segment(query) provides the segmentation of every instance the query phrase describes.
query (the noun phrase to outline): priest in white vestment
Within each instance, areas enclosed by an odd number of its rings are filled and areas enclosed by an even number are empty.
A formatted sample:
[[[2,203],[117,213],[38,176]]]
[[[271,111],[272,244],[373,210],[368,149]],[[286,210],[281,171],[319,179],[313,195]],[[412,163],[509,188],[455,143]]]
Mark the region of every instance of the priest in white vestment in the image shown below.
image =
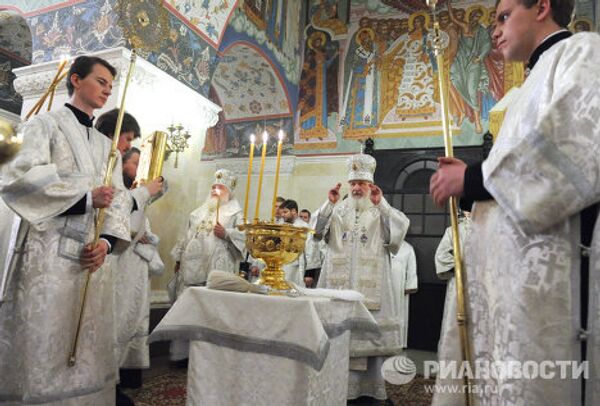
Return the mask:
[[[357,290],[365,296],[365,304],[379,324],[382,334],[381,338],[374,340],[362,340],[357,337],[351,337],[350,352],[351,360],[348,387],[348,400],[366,396],[378,399],[386,399],[385,383],[381,373],[381,367],[385,358],[402,352],[400,328],[401,317],[394,290],[389,256],[398,252],[409,226],[408,218],[388,203],[383,196],[380,188],[373,184],[373,177],[376,165],[375,159],[369,155],[359,154],[351,157],[348,162],[349,175],[348,179],[351,190],[350,196],[345,200],[340,201],[339,184],[329,192],[329,198],[320,209],[316,226],[316,238],[324,238],[327,243],[327,250],[318,286],[324,288]]]
[[[183,289],[190,286],[202,286],[206,284],[208,273],[212,270],[218,270],[232,273],[237,273],[245,251],[245,235],[235,227],[243,222],[242,208],[234,195],[237,179],[231,171],[224,169],[220,169],[215,172],[215,177],[210,194],[204,204],[191,213],[185,235],[178,240],[171,253],[176,263],[175,272],[179,272],[181,280],[178,296],[182,293]],[[188,357],[188,346],[178,341],[173,341],[171,347],[171,359],[175,361],[182,360]]]
[[[506,60],[528,61],[529,74],[506,113],[502,127],[488,158],[480,165],[467,165],[456,159],[442,158],[440,168],[431,181],[432,195],[437,204],[444,204],[449,196],[459,196],[475,202],[472,210],[471,233],[465,248],[465,262],[469,335],[475,360],[544,364],[545,376],[534,379],[505,376],[484,377],[476,383],[486,389],[473,394],[476,404],[573,405],[595,405],[600,404],[600,333],[598,224],[593,232],[592,249],[583,252],[591,257],[589,280],[589,304],[585,304],[586,278],[579,265],[585,261],[580,245],[583,241],[580,231],[596,219],[587,217],[587,208],[600,201],[600,36],[596,33],[579,33],[572,35],[567,29],[574,2],[541,0],[528,6],[516,0],[501,0],[497,8],[497,21],[493,36]],[[575,371],[583,354],[582,339],[587,342],[588,376],[583,394],[582,377]],[[570,363],[565,377],[557,365],[558,361]],[[587,326],[581,315],[587,309]],[[443,399],[438,404],[454,404]]]
[[[404,240],[397,254],[391,256],[391,265],[393,285],[398,307],[398,312],[400,316],[400,340],[403,349],[407,347],[409,316],[409,307],[410,295],[416,293],[418,288],[417,266],[414,248]]]
[[[0,193],[5,203],[22,218],[11,263],[11,273],[6,300],[0,307],[0,402],[13,405],[30,404],[63,405],[110,405],[115,403],[115,362],[113,348],[112,276],[104,264],[105,256],[118,240],[128,241],[130,237],[128,218],[132,203],[123,186],[121,176],[113,176],[113,186],[102,186],[111,144],[107,138],[92,127],[93,111],[103,106],[111,92],[111,84],[116,73],[113,67],[100,58],[81,56],[74,60],[67,77],[67,88],[71,96],[70,103],[54,111],[35,116],[22,127],[23,145],[15,159],[4,167]],[[86,310],[83,316],[75,366],[67,366],[77,323],[81,292],[87,273],[93,271],[87,297]],[[99,244],[92,248],[95,209],[105,207],[106,218]],[[121,173],[120,156],[114,169],[117,174]]]
[[[452,229],[448,226],[436,250],[435,257],[435,263],[436,273],[440,279],[447,281],[444,309],[437,356],[439,361],[450,362],[461,358],[461,346],[456,312],[457,304],[456,288],[454,274],[455,262],[454,264]],[[463,211],[464,216],[459,217],[459,224],[458,224],[460,244],[464,259],[464,245],[470,233],[470,212]],[[450,384],[462,385],[463,381],[460,379],[453,380],[449,378],[443,380],[438,373],[436,383],[442,385],[452,385]],[[464,394],[458,393],[453,395],[445,394],[442,402],[446,402],[451,395],[457,402],[464,401]],[[438,399],[438,395],[434,394],[434,404],[437,404]]]

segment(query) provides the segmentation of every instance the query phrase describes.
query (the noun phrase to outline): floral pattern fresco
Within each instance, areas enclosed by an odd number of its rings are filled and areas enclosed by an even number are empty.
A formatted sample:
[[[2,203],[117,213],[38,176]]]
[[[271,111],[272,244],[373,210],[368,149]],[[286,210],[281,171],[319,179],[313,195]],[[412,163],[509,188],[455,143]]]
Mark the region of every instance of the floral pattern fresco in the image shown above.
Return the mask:
[[[167,2],[167,7],[186,22],[212,46],[218,48],[230,17],[238,2],[237,0],[171,0]]]
[[[267,59],[255,48],[247,44],[233,45],[220,59],[220,62],[213,76],[212,83],[218,94],[227,122],[278,116],[291,116],[291,110],[287,95],[280,79]]]

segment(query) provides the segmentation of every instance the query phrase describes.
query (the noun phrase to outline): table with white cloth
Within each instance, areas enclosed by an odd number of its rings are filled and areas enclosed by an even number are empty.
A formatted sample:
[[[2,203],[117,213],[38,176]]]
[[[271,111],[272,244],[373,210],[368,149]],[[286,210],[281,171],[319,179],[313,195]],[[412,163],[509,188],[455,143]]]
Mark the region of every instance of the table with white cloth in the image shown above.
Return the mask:
[[[376,321],[360,301],[345,301],[326,298],[302,296],[298,297],[274,296],[221,291],[194,286],[185,290],[149,337],[150,341],[182,339],[191,341],[187,383],[187,405],[346,405],[350,335],[377,338],[380,334]]]

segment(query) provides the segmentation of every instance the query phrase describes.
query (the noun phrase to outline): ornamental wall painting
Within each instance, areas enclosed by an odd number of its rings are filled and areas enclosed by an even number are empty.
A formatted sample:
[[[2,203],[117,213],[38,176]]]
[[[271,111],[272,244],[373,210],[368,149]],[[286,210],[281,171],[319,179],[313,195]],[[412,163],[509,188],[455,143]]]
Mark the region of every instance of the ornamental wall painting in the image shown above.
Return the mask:
[[[302,73],[300,83],[298,108],[299,112],[299,139],[315,143],[335,140],[335,128],[329,128],[328,119],[332,114],[337,113],[339,104],[338,89],[339,45],[337,41],[332,41],[329,33],[309,27],[307,31],[307,36]]]
[[[212,79],[212,83],[218,95],[227,122],[253,120],[278,117],[290,117],[292,113],[288,95],[282,81],[273,65],[260,49],[249,43],[243,42],[234,44],[229,48],[224,50]]]
[[[330,32],[335,37],[344,36],[347,32],[347,24],[349,19],[350,5],[350,0],[311,0],[309,10],[309,20],[314,27]]]
[[[340,123],[345,138],[417,136],[441,135],[441,110],[437,68],[429,31],[432,24],[430,14],[424,10],[409,14],[400,14],[393,17],[379,18],[364,16],[354,23],[346,47],[343,75]],[[482,134],[487,124],[490,109],[505,94],[505,70],[502,56],[493,46],[491,36],[491,23],[495,17],[495,7],[472,4],[465,7],[454,7],[447,4],[438,13],[445,48],[446,80],[448,85],[453,134],[467,131]]]
[[[259,140],[261,133],[266,130],[270,136],[267,146],[267,155],[274,156],[277,154],[277,148],[276,135],[281,128],[285,135],[282,145],[282,154],[287,155],[291,154],[293,150],[293,137],[292,118],[287,118],[258,121],[251,121],[235,123],[226,123],[225,128],[227,139],[227,145],[225,153],[220,155],[219,158],[231,158],[240,157],[247,158],[249,154],[250,142],[250,135],[254,133]],[[259,147],[263,141],[257,141]]]
[[[195,31],[209,43],[213,48],[218,48],[230,18],[238,4],[238,0],[171,0],[165,3],[167,8]]]

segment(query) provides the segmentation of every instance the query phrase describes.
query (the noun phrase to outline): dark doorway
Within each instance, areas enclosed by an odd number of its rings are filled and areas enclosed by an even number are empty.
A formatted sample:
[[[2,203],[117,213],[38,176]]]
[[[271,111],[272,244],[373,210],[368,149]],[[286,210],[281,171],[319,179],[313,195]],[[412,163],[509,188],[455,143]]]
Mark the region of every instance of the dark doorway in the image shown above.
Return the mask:
[[[408,348],[430,351],[437,351],[445,298],[446,282],[436,277],[434,258],[437,247],[445,230],[449,225],[448,208],[436,208],[429,195],[429,180],[437,168],[437,157],[445,155],[442,148],[435,149],[407,150],[375,150],[374,155],[377,161],[377,169],[375,175],[375,183],[381,187],[386,198],[391,205],[400,210],[410,219],[411,223],[406,239],[414,248],[417,260],[417,270],[419,282],[418,292],[410,296],[410,303],[408,342]],[[469,163],[483,159],[483,147],[464,147],[455,149],[455,155]]]

